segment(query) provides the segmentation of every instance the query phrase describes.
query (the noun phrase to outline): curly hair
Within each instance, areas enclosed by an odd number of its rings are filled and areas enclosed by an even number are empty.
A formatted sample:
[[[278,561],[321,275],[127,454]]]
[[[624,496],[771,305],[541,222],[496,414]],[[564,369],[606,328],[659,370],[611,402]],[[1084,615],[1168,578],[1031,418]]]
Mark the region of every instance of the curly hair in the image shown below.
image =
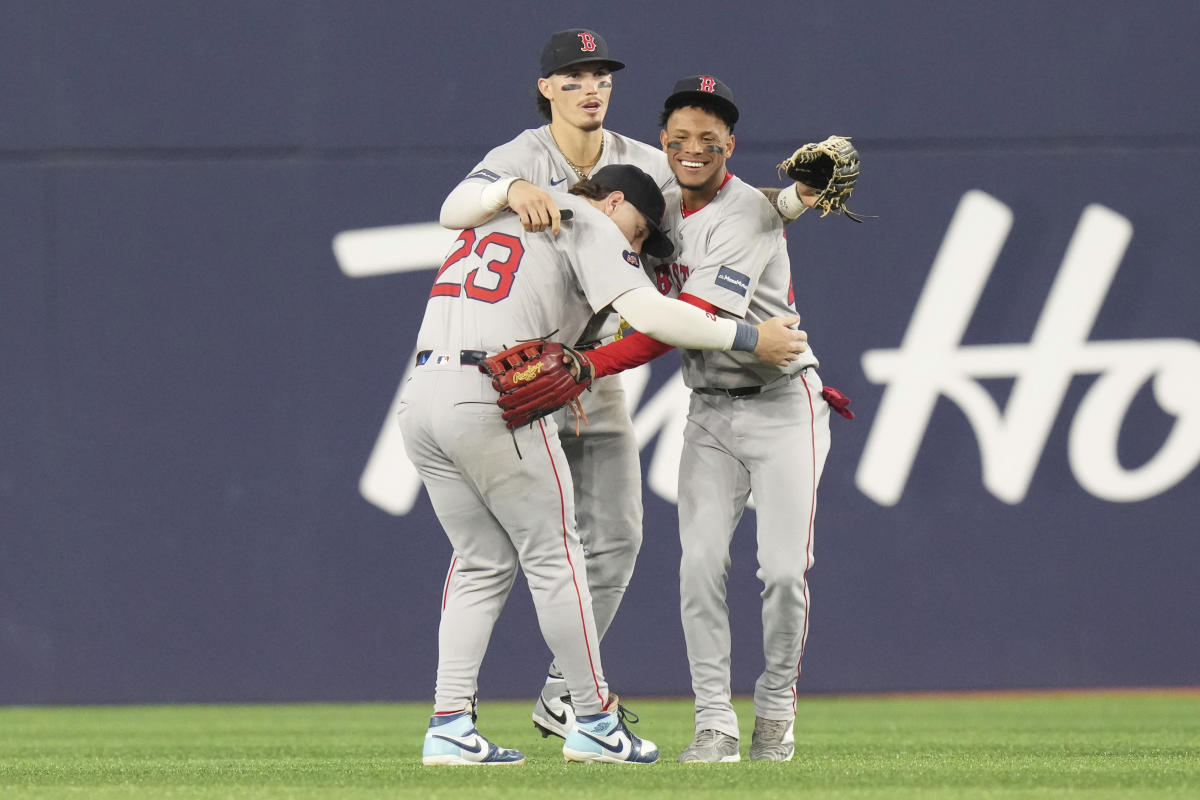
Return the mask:
[[[591,179],[586,178],[578,181],[568,189],[568,193],[591,200],[602,200],[609,196],[614,190],[602,186]]]
[[[666,129],[669,118],[678,109],[688,107],[698,108],[722,120],[732,134],[734,130],[734,122],[725,103],[701,97],[689,97],[670,102],[665,105],[659,119],[660,128]]]

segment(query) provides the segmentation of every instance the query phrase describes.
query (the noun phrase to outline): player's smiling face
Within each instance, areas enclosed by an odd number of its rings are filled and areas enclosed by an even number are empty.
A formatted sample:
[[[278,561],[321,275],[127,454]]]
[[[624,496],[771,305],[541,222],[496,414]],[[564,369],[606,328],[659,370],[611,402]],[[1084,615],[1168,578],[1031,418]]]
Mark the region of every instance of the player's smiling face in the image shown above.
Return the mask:
[[[564,69],[538,81],[539,91],[549,100],[554,118],[586,131],[596,130],[602,127],[612,88],[612,74],[606,66],[586,63]]]
[[[725,176],[725,162],[732,154],[734,146],[734,137],[725,123],[718,116],[696,107],[682,107],[671,113],[665,128],[660,134],[660,140],[672,170],[682,188],[694,191],[716,190]]]

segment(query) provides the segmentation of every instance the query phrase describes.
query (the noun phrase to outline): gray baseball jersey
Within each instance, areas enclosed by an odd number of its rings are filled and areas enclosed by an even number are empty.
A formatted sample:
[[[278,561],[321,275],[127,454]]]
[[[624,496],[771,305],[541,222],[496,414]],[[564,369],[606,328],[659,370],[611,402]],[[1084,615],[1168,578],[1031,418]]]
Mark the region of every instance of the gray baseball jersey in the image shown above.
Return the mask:
[[[632,575],[642,539],[641,467],[639,452],[620,376],[601,378],[580,399],[590,423],[577,432],[563,423],[565,412],[559,414],[560,438],[574,477],[578,529],[587,554],[587,576],[593,595],[596,625],[602,638],[614,619]],[[565,192],[578,178],[553,139],[548,125],[524,131],[512,140],[491,150],[463,181],[492,182],[504,177],[520,177],[546,190]],[[592,172],[610,164],[631,164],[650,174],[663,189],[676,183],[662,150],[607,130],[603,131],[603,151]],[[577,340],[583,346],[612,338],[618,331],[618,315],[607,312],[594,316]],[[564,332],[556,337],[572,342]]]
[[[637,258],[614,223],[583,199],[565,195],[560,202],[576,214],[556,238],[549,233],[525,233],[517,216],[505,212],[487,224],[462,232],[436,277],[418,337],[419,363],[404,389],[399,419],[407,453],[417,469],[455,553],[444,591],[435,709],[446,713],[469,707],[490,634],[519,567],[526,577],[544,636],[566,680],[579,714],[599,713],[607,695],[589,589],[583,574],[584,553],[576,532],[573,482],[552,417],[507,435],[488,377],[477,370],[475,351],[495,352],[519,341],[554,334],[560,338],[578,336],[592,314],[628,290],[649,285]]]
[[[559,205],[572,209],[580,221],[569,223],[569,235],[525,234],[517,217],[505,212],[486,224],[461,233],[435,279],[430,299],[444,298],[458,302],[430,302],[418,336],[418,348],[469,349],[496,352],[523,340],[554,336],[557,340],[574,341],[583,331],[592,315],[628,289],[648,285],[639,258],[614,224],[586,200],[564,193]]]
[[[512,140],[491,150],[474,168],[464,180],[493,181],[501,177],[520,177],[544,189],[564,191],[577,181],[578,177],[556,144],[548,125],[526,130]],[[637,166],[652,177],[664,190],[676,181],[661,150],[605,129],[603,133],[603,150],[592,172],[611,164],[626,164]]]
[[[738,721],[732,705],[731,638],[725,591],[732,538],[752,493],[756,504],[758,576],[763,583],[762,612],[764,667],[754,686],[755,715],[772,720],[790,719],[795,713],[795,690],[808,628],[809,591],[805,576],[812,563],[816,491],[829,447],[829,413],[811,349],[786,368],[762,364],[748,354],[683,350],[684,381],[693,388],[680,463],[679,486],[681,612],[696,703],[695,730],[714,729],[738,738]],[[761,193],[731,175],[711,203],[685,216],[677,189],[668,195],[664,225],[678,248],[670,262],[650,268],[660,292],[689,294],[716,308],[719,314],[753,323],[797,312],[782,220]]]
[[[666,208],[662,227],[669,232],[677,250],[670,261],[650,267],[657,287],[674,297],[683,292],[699,298],[723,311],[725,316],[756,324],[773,317],[797,313],[783,221],[761,192],[731,175],[714,199],[700,211],[684,215],[678,186],[665,192]],[[730,388],[770,383],[819,364],[811,348],[787,368],[761,363],[751,352],[683,350],[684,381],[689,386]]]

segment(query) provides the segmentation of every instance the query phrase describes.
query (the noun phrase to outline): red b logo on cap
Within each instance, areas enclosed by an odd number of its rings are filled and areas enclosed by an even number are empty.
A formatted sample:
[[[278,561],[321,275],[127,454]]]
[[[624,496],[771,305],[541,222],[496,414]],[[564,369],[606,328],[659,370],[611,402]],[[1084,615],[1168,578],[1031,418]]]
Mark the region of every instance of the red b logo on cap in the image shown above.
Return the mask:
[[[596,44],[594,36],[591,32],[579,32],[579,36],[581,40],[581,52],[592,52],[596,50]]]
[[[700,79],[699,91],[709,93],[715,92],[715,78],[708,76],[702,76]]]

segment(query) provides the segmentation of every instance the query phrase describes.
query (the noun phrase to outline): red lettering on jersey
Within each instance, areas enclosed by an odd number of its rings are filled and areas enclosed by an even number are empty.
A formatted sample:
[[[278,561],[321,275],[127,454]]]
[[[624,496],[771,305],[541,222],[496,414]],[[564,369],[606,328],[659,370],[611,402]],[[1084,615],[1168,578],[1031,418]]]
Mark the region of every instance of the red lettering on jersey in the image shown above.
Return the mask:
[[[431,290],[430,297],[446,296],[455,297],[460,296],[461,286],[457,280],[445,281],[440,280],[443,274],[453,265],[470,254],[476,238],[474,229],[466,229],[458,237],[450,254],[436,274],[434,284]]]
[[[792,279],[789,275],[789,283],[787,295],[787,300],[788,304],[794,308],[795,300],[794,290],[793,285]]]
[[[670,272],[670,267],[666,265],[660,265],[655,268],[655,285],[662,295],[669,295],[672,287]]]
[[[578,34],[581,40],[581,52],[594,52],[597,47],[594,36],[592,33],[584,31]]]
[[[508,297],[524,254],[523,246],[519,238],[503,233],[493,232],[481,239],[473,252],[482,259],[489,247],[500,251],[499,257],[486,262],[483,267],[489,274],[487,282],[497,280],[495,288],[488,288],[477,283],[478,269],[469,271],[465,283],[466,294],[469,298],[489,303],[495,303]]]
[[[508,297],[524,254],[523,246],[519,238],[498,232],[490,233],[477,243],[475,229],[466,229],[460,234],[446,260],[436,274],[430,297],[458,297],[465,293],[467,298],[489,303],[496,303]],[[453,274],[445,275],[451,267],[474,253],[481,261],[489,249],[498,256],[485,262],[480,273],[480,268],[471,269],[462,280]]]
[[[708,76],[702,76],[700,82],[699,91],[709,93],[715,92],[715,78]]]

